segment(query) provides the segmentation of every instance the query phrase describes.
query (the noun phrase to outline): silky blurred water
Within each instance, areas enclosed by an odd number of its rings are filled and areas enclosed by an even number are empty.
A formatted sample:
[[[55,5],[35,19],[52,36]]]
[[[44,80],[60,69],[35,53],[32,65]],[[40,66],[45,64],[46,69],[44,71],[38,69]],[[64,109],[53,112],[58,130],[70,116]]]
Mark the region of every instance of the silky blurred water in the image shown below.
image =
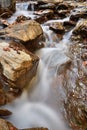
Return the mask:
[[[70,129],[67,124],[64,117],[63,118],[64,113],[63,100],[66,98],[65,93],[62,86],[63,86],[64,78],[62,74],[58,75],[58,66],[63,62],[64,62],[67,51],[68,53],[69,38],[72,32],[66,33],[61,40],[60,40],[56,34],[49,30],[47,23],[54,22],[56,21],[54,19],[53,21],[49,21],[42,25],[41,25],[43,29],[46,40],[45,43],[46,44],[44,49],[41,49],[35,53],[40,57],[40,60],[36,76],[33,79],[29,85],[27,85],[27,88],[23,93],[20,98],[16,100],[11,104],[6,105],[6,109],[7,108],[13,112],[13,114],[8,118],[7,119],[20,129],[34,127],[46,127],[50,130],[70,130]],[[27,7],[28,3],[17,3],[17,10],[15,14],[10,18],[9,17],[8,22],[13,23],[17,17],[18,16],[22,14],[23,15],[28,16],[32,18],[34,18],[33,11],[27,11]],[[60,21],[64,21],[66,19],[64,19]]]

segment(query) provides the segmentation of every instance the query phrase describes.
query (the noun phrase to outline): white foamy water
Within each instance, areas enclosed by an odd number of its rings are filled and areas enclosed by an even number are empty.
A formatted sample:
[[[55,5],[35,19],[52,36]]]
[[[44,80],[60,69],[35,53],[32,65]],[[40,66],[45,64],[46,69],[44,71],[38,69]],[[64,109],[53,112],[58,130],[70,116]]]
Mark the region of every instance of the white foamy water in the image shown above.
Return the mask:
[[[28,86],[27,84],[28,89],[24,91],[20,98],[16,100],[11,104],[6,105],[5,107],[12,111],[14,113],[8,118],[7,119],[20,129],[34,127],[46,127],[50,130],[70,130],[64,120],[62,113],[64,113],[63,103],[63,99],[65,99],[66,98],[65,93],[62,86],[63,86],[63,84],[64,78],[62,74],[60,75],[58,75],[58,68],[60,65],[61,64],[65,62],[66,58],[65,52],[66,54],[68,50],[67,44],[69,44],[69,38],[72,32],[66,33],[61,41],[56,34],[49,30],[49,28],[45,23],[42,27],[46,38],[46,48],[42,49],[36,52],[36,53],[40,58],[40,60],[37,73],[36,76]],[[11,24],[14,20],[15,22],[16,17],[22,14],[26,16],[29,16],[33,18],[34,16],[31,11],[26,11],[27,7],[28,6],[24,3],[20,5],[19,3],[17,6],[17,12],[9,19],[8,20]],[[53,48],[47,48],[50,44],[50,46],[52,45],[55,47]],[[52,21],[48,21],[48,23],[52,22],[56,22],[53,20],[54,21],[50,20]],[[62,22],[66,20],[66,19],[62,20],[59,20]]]
[[[63,62],[64,58],[60,59],[61,51],[63,51],[61,47],[60,49],[54,48],[45,48],[47,49],[42,49],[36,53],[39,55],[41,59],[40,63],[38,67],[37,75],[36,76],[32,81],[30,85],[28,85],[29,89],[22,94],[22,96],[13,103],[11,105],[7,105],[6,108],[7,108],[13,112],[12,116],[11,117],[7,119],[11,122],[17,127],[20,129],[34,127],[46,127],[50,129],[48,130],[69,130],[68,125],[67,127],[65,123],[63,117],[61,113],[65,111],[64,110],[62,107],[62,102],[65,97],[64,92],[62,88],[62,84],[63,80],[62,76],[57,77],[57,67],[60,62]]]

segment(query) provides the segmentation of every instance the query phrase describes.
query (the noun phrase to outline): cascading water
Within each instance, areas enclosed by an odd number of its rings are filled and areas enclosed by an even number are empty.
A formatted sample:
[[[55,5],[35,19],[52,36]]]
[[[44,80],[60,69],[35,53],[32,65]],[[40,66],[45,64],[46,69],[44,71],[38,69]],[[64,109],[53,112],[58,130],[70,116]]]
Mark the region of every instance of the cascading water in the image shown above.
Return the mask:
[[[25,91],[20,98],[16,100],[16,101],[9,105],[6,105],[6,109],[7,108],[13,112],[12,116],[11,116],[8,118],[7,119],[20,129],[32,127],[46,127],[50,130],[70,130],[64,121],[64,119],[61,113],[65,112],[62,106],[62,102],[65,97],[64,91],[62,88],[63,82],[63,78],[61,70],[58,71],[60,64],[64,63],[67,59],[65,53],[67,53],[68,49],[67,45],[71,32],[67,33],[63,38],[64,39],[60,41],[55,33],[54,33],[47,28],[49,27],[45,25],[48,23],[46,23],[42,25],[43,30],[45,34],[46,40],[46,48],[42,49],[35,53],[40,57],[40,62],[38,68],[37,74],[36,76],[28,86],[29,90]],[[33,17],[32,12],[26,11],[26,5],[28,4],[23,3],[22,6],[19,4],[17,4],[17,12],[9,19],[8,20],[9,22],[13,22],[17,16],[23,13],[23,15]],[[48,48],[48,46],[53,46],[53,48]],[[22,7],[22,11],[21,9]],[[67,40],[66,38],[67,36]]]

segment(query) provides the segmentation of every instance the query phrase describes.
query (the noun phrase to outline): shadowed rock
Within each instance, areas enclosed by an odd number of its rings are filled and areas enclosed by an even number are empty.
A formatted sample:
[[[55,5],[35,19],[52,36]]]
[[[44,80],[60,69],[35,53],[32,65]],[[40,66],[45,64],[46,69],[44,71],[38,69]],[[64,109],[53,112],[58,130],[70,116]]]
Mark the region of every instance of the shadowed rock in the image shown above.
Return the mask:
[[[72,33],[73,33],[71,38],[74,40],[78,41],[82,41],[86,39],[87,39],[87,20],[80,20],[77,24]]]
[[[12,112],[10,112],[10,111],[6,109],[0,108],[0,116],[8,116],[12,114]]]
[[[66,31],[65,30],[62,23],[58,22],[55,22],[51,24],[49,28],[51,30],[55,32],[55,33],[62,34]]]
[[[46,128],[40,127],[42,128],[33,128],[21,129],[22,130],[49,130]]]
[[[0,95],[3,100],[2,99],[0,103],[1,105],[7,103],[5,102],[9,100],[9,99],[5,97],[9,97],[10,99],[11,93],[18,94],[20,93],[20,90],[22,90],[26,84],[30,82],[33,77],[35,76],[38,64],[39,58],[33,54],[26,50],[24,46],[18,43],[12,42],[0,41],[0,81],[2,89],[1,88],[1,93]]]

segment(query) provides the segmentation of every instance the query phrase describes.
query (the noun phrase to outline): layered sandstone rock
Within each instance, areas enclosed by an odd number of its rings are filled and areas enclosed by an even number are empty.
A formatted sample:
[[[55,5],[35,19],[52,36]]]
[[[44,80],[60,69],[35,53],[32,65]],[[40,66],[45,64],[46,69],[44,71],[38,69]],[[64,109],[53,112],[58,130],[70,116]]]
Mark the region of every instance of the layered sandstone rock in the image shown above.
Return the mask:
[[[5,88],[8,87],[6,88],[11,88],[15,89],[15,92],[17,88],[20,89],[24,88],[25,84],[29,82],[35,74],[37,69],[38,61],[39,61],[38,57],[27,51],[22,45],[18,43],[19,44],[12,42],[0,41],[0,81],[3,87]]]
[[[10,26],[4,29],[0,30],[0,35],[3,37],[9,37],[11,38],[20,40],[25,46],[26,47],[31,51],[33,48],[36,49],[41,47],[44,45],[39,44],[40,40],[43,36],[41,35],[43,35],[43,31],[39,23],[38,23],[33,20],[26,20],[28,21],[24,21],[20,23],[10,25]],[[34,41],[37,42],[33,44]]]

